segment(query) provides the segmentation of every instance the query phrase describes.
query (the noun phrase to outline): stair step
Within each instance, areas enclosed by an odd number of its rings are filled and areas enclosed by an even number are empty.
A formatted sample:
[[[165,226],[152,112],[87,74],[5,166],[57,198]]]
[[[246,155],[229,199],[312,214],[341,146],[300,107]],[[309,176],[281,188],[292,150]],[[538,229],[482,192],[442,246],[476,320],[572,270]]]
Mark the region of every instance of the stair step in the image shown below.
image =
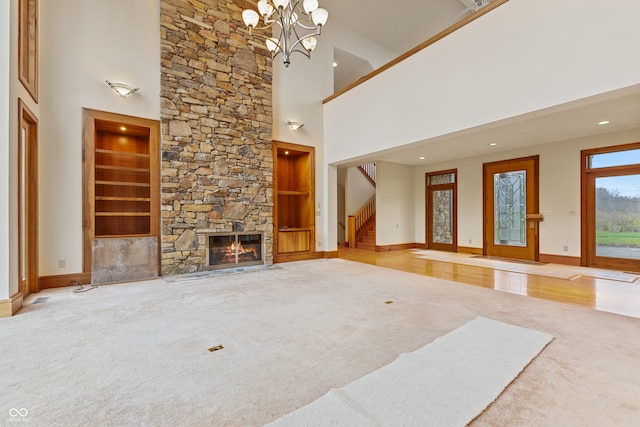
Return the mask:
[[[363,236],[361,242],[358,243],[362,243],[375,245],[376,241],[375,236],[373,237],[367,236]]]

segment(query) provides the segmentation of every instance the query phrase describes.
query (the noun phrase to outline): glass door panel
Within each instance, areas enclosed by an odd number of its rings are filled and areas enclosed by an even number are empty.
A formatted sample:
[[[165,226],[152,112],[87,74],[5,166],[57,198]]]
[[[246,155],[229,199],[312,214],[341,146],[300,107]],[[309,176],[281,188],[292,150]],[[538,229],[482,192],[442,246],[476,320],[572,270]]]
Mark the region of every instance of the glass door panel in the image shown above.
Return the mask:
[[[526,247],[527,243],[526,216],[527,209],[526,202],[526,170],[522,170],[504,173],[497,173],[493,175],[494,187],[494,244],[511,246]]]
[[[433,207],[432,220],[433,228],[432,239],[432,243],[443,244],[453,244],[453,231],[452,227],[453,205],[453,190],[437,190],[432,192],[432,197],[431,202]]]
[[[640,260],[640,174],[631,175],[596,177],[595,182],[595,256],[613,258],[633,260]]]

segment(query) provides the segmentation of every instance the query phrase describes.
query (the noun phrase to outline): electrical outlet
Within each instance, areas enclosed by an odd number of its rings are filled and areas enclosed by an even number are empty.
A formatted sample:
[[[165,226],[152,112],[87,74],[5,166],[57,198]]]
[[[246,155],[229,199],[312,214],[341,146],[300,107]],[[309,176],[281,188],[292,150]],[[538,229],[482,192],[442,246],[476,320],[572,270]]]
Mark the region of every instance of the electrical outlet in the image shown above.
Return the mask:
[[[64,259],[60,259],[59,261],[58,259],[58,268],[65,268],[66,265],[66,261]]]
[[[568,252],[568,246],[563,246],[563,250],[564,252]]]
[[[468,242],[468,244],[472,244],[472,239],[469,239]]]

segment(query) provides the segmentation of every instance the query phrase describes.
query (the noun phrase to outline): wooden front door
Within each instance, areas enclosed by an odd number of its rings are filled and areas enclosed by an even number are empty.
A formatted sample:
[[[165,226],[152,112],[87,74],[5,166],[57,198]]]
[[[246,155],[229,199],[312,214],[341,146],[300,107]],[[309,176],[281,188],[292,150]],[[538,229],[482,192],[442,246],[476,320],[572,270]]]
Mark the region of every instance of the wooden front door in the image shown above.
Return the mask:
[[[484,164],[484,251],[485,255],[536,261],[538,260],[538,222],[542,219],[538,212],[538,156],[522,158]]]

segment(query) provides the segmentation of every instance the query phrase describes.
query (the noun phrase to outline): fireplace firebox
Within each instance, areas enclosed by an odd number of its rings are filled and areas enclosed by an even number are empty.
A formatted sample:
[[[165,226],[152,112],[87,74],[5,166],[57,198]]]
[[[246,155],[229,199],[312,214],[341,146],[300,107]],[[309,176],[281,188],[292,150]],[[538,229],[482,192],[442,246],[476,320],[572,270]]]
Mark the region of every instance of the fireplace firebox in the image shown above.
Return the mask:
[[[263,253],[263,235],[260,233],[216,233],[207,235],[207,269],[219,269],[264,264]]]

